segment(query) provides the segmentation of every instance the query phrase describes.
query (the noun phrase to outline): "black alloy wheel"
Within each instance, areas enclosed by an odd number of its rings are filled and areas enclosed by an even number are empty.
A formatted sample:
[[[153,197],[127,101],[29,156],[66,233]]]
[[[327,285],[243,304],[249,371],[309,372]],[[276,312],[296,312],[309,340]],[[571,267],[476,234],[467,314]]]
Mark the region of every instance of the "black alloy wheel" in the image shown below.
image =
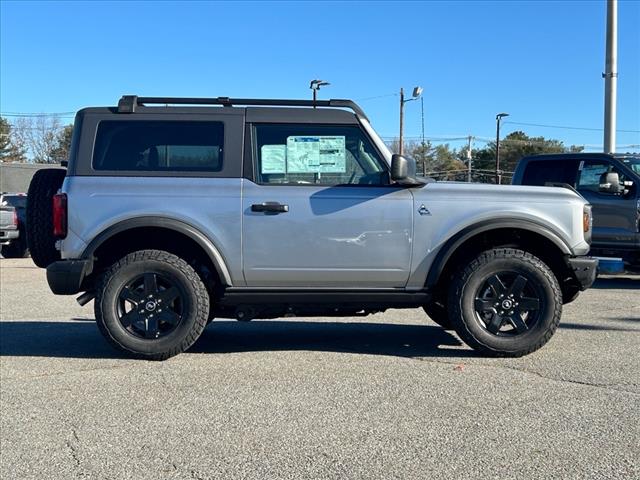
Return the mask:
[[[529,277],[517,272],[498,272],[490,275],[476,292],[475,301],[475,307],[476,317],[482,327],[492,334],[502,336],[511,336],[524,334],[535,326],[540,317],[540,313],[543,308],[543,294],[539,293],[539,288]]]
[[[153,272],[146,272],[123,286],[118,296],[118,304],[117,311],[120,323],[130,334],[140,338],[157,339],[167,335],[174,331],[182,321],[184,315],[185,295],[180,286],[175,280],[166,275]]]

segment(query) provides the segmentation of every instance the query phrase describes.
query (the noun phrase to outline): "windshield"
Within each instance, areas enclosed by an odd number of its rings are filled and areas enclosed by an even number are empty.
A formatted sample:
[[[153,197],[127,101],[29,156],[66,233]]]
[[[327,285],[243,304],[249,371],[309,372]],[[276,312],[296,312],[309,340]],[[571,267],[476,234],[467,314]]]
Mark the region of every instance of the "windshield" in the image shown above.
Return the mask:
[[[635,173],[639,175],[640,175],[640,157],[631,157],[629,158],[621,158],[620,161],[626,165],[628,167]]]
[[[4,207],[5,205],[13,206],[19,208],[26,208],[26,203],[27,197],[23,195],[3,195],[1,203]]]
[[[640,175],[640,157],[636,157],[632,158],[626,158],[622,159],[622,162],[633,171],[637,174]]]

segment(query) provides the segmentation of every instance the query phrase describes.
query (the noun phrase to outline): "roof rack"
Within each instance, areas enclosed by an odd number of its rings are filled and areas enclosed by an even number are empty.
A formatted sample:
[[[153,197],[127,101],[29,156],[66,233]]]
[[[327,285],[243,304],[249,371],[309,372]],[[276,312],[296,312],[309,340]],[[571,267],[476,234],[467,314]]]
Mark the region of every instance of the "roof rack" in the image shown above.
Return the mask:
[[[357,115],[368,120],[366,114],[354,101],[343,99],[319,100],[264,99],[242,99],[225,97],[205,98],[156,97],[139,97],[135,95],[123,95],[118,103],[118,113],[134,113],[137,106],[143,106],[147,104],[201,105],[221,105],[226,107],[237,106],[288,106],[311,107],[327,107],[346,108],[350,109]]]

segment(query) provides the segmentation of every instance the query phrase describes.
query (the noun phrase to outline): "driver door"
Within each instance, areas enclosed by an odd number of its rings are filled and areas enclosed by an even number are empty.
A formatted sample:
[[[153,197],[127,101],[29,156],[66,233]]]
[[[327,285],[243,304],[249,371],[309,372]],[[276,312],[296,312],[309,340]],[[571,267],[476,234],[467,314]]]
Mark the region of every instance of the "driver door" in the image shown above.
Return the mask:
[[[636,195],[625,195],[601,192],[599,187],[601,176],[607,172],[618,172],[621,183],[628,179],[626,175],[606,160],[586,160],[581,163],[577,190],[593,207],[593,244],[600,246],[608,246],[612,248],[634,246],[637,233],[637,204]],[[638,186],[634,185],[631,190],[635,192]]]
[[[390,185],[388,169],[383,159],[357,125],[259,124],[252,127],[253,177],[243,181],[243,269],[247,286],[277,287],[376,288],[404,287],[409,277],[413,231],[412,218],[413,194],[407,189]]]

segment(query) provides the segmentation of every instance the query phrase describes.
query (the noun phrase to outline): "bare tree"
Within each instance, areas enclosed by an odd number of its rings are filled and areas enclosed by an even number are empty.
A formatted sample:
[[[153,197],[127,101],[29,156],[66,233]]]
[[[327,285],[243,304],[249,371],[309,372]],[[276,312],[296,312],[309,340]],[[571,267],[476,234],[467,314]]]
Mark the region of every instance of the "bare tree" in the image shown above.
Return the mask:
[[[27,161],[27,155],[29,144],[28,136],[31,129],[31,119],[26,117],[20,117],[11,124],[10,138],[15,160],[13,161],[22,162]]]
[[[34,118],[31,122],[30,128],[27,131],[27,144],[35,163],[54,163],[56,160],[53,155],[54,151],[58,144],[58,140],[62,128],[60,120],[57,116],[46,116],[42,115]]]

